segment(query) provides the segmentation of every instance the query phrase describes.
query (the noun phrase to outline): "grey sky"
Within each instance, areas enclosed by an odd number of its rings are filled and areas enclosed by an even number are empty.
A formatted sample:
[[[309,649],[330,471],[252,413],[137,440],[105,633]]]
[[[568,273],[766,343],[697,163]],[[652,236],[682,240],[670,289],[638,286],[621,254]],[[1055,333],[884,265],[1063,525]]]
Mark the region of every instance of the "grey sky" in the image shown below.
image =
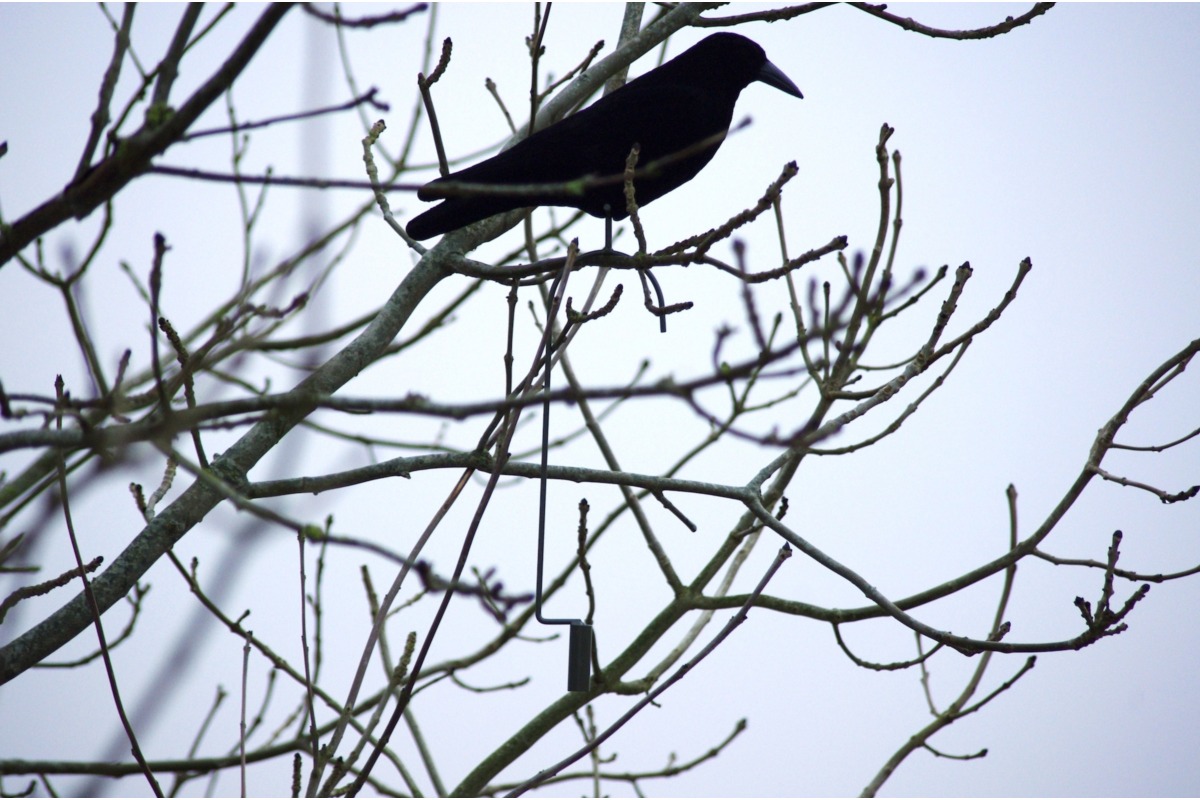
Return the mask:
[[[975,271],[956,319],[972,322],[998,303],[1024,256],[1035,265],[1011,310],[971,348],[944,388],[890,440],[851,457],[814,460],[792,499],[794,523],[893,598],[936,584],[1001,554],[1007,541],[1006,485],[1016,484],[1023,532],[1045,518],[1083,464],[1093,435],[1149,372],[1197,335],[1200,318],[1200,48],[1200,5],[1065,4],[1006,36],[979,42],[935,41],[841,6],[790,21],[741,27],[806,94],[799,102],[757,83],[743,93],[734,118],[752,117],[696,180],[644,211],[649,236],[660,244],[717,223],[754,201],[789,159],[801,167],[784,200],[792,255],[846,233],[854,250],[871,246],[879,203],[873,146],[885,121],[904,160],[902,272],[970,261]],[[1046,654],[1014,690],[934,740],[944,753],[989,753],[967,763],[914,754],[884,787],[889,795],[1200,795],[1199,580],[1153,586],[1124,633],[1078,653]],[[893,751],[929,720],[917,674],[860,671],[838,651],[828,627],[756,611],[720,650],[611,742],[615,769],[649,769],[700,755],[746,717],[750,728],[720,758],[675,780],[647,782],[649,795],[856,795]],[[60,189],[73,173],[112,40],[106,21],[93,5],[0,5],[0,53],[0,212],[11,222]],[[243,251],[228,234],[237,212],[227,186],[186,191],[178,180],[150,175],[126,191],[101,293],[88,297],[103,359],[146,339],[144,311],[116,263],[124,258],[145,279],[153,231],[163,230],[173,246],[164,302],[184,328],[236,283]],[[518,123],[527,116],[529,5],[442,5],[436,35],[453,37],[455,60],[435,95],[450,157],[464,157],[502,140],[507,126],[482,83],[493,77]],[[202,620],[171,568],[152,571],[146,635],[118,655],[127,702],[145,709],[151,758],[182,757],[218,683],[236,690],[241,644],[215,630],[199,638],[186,692],[158,708],[146,685],[176,641],[180,620]],[[33,671],[0,690],[0,757],[127,758],[98,664],[81,673]],[[598,386],[627,380],[643,356],[656,376],[702,372],[718,324],[743,325],[732,282],[693,269],[662,274],[669,301],[695,300],[696,312],[675,317],[665,338],[634,301],[602,341],[581,342],[576,356]],[[1101,558],[1113,529],[1124,530],[1122,565],[1144,572],[1180,570],[1200,563],[1200,500],[1175,508],[1133,489],[1095,482],[1048,544],[1060,557]],[[449,783],[558,695],[566,648],[559,642],[465,676],[481,685],[537,675],[530,689],[487,696],[460,714],[435,705],[458,695],[431,691],[422,719],[429,740],[455,743],[438,754]],[[7,391],[50,393],[56,372],[85,394],[85,377],[55,296],[11,263],[0,271],[0,376]],[[295,12],[233,91],[240,116],[255,119],[346,99],[330,32]],[[257,630],[273,631],[295,660],[295,540],[277,533],[249,543],[227,608],[252,607]],[[424,21],[348,37],[358,80],[392,104],[385,146],[400,142],[415,95]],[[1100,576],[1034,564],[1019,570],[1011,619],[1014,641],[1068,638],[1080,629],[1074,596],[1096,599]],[[377,220],[318,310],[332,322],[376,308],[412,263],[402,244]],[[361,128],[350,114],[327,124],[316,146],[276,135],[277,148],[251,147],[246,169],[361,178]],[[621,6],[562,3],[553,9],[545,58],[559,75],[599,39],[615,44]],[[252,260],[270,260],[303,234],[306,214],[331,219],[365,199],[345,192],[313,202],[279,189]],[[666,591],[646,565],[630,564],[618,597],[606,598],[596,631],[610,656]],[[1145,445],[1180,437],[1197,426],[1200,384],[1189,374],[1132,421],[1126,439]],[[396,497],[380,486],[334,509],[321,497],[296,500],[296,516],[317,520],[336,512],[339,528],[387,536]],[[1200,481],[1196,442],[1163,455],[1124,454],[1111,469],[1176,492]],[[614,439],[628,470],[651,473],[666,466],[658,440],[677,408],[615,424]],[[93,549],[111,558],[140,526],[123,487],[79,498],[97,524]],[[862,606],[863,596],[795,557],[780,571],[778,593],[829,606]],[[999,587],[993,580],[917,615],[958,633],[987,626]],[[532,573],[530,532],[498,525],[484,534],[472,561],[501,564],[517,586]],[[889,5],[889,11],[946,29],[994,24],[1027,5]],[[858,655],[884,663],[913,657],[912,634],[881,620],[845,630]],[[214,570],[245,519],[221,511],[179,549]],[[442,401],[481,397],[478,383],[443,374],[440,350],[403,361]],[[159,58],[180,11],[172,5],[140,8],[135,37],[147,65]],[[503,776],[529,775],[577,746],[578,733],[566,723]],[[242,7],[180,81],[188,92],[257,11]],[[162,163],[227,169],[229,144],[222,138],[168,153]],[[365,614],[353,556],[332,568],[346,589],[328,602],[359,625]],[[946,655],[933,662],[933,693],[945,704],[975,663]],[[614,495],[596,488],[553,487],[555,510],[568,527],[580,495],[605,511]],[[358,632],[330,631],[329,675],[352,671],[360,644]],[[500,291],[455,335],[501,339]],[[44,243],[51,264],[65,247],[86,248],[95,218],[60,227]],[[743,482],[756,453],[736,454],[684,476]],[[402,394],[391,368],[369,371],[347,388],[351,396]],[[465,374],[496,373],[500,351],[477,347],[451,354]],[[750,255],[774,267],[778,248],[765,221],[746,234]],[[362,452],[280,454],[279,460],[326,457],[317,473],[359,465]],[[255,773],[251,794],[286,793],[291,780],[279,770]],[[529,514],[532,491],[497,499],[497,520]],[[632,525],[605,567],[645,558]],[[24,631],[56,601],[9,618],[0,642]],[[637,698],[604,698],[596,707],[602,723],[614,720]],[[1017,669],[1024,655],[996,658],[987,685],[993,687]],[[669,528],[670,546],[727,529],[725,516],[697,534]],[[392,193],[391,204],[402,221],[423,206],[411,195]],[[765,310],[784,308],[783,289],[770,283],[757,292]],[[441,500],[438,490],[404,508],[418,518]],[[225,708],[218,742],[231,742],[237,714]],[[520,240],[513,232],[477,255],[505,253]],[[603,223],[588,219],[577,233],[598,245]],[[20,451],[0,458],[10,476],[31,458]],[[474,612],[457,611],[462,634],[483,623]],[[708,33],[685,30],[672,54]],[[146,784],[130,778],[117,791],[144,794]],[[232,773],[218,783],[218,794],[237,793]],[[764,564],[778,544],[763,542],[755,564]],[[63,566],[67,550],[47,557],[48,571]],[[200,127],[223,123],[219,102]],[[430,137],[420,137],[421,158],[433,160]],[[62,658],[92,648],[81,636]],[[59,780],[65,794],[92,785]],[[436,428],[404,430],[428,441]],[[265,664],[251,670],[260,692]]]

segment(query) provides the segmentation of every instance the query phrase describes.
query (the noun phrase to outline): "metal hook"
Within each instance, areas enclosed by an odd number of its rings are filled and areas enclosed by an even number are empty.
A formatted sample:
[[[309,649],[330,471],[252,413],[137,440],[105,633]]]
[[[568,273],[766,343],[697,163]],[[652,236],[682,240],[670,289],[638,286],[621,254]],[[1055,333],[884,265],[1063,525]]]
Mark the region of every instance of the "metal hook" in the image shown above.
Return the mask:
[[[548,485],[548,460],[550,405],[549,397],[553,351],[552,318],[559,285],[563,275],[558,275],[552,283],[547,311],[545,359],[543,381],[543,423],[540,474],[540,488],[535,602],[535,617],[539,623],[547,625],[570,625],[568,672],[568,692],[584,692],[590,689],[590,663],[593,639],[593,627],[581,619],[559,618],[547,618],[542,615],[545,534]]]

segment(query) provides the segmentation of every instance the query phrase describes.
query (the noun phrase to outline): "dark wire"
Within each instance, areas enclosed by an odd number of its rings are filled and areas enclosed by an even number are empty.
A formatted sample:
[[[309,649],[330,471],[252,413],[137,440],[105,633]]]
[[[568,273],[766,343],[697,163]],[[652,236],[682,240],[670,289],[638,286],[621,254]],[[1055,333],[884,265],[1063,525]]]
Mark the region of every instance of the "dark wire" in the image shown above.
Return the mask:
[[[562,618],[544,618],[542,612],[544,549],[548,484],[548,457],[550,422],[550,386],[553,348],[553,320],[558,289],[562,276],[556,277],[551,286],[547,310],[545,358],[542,390],[544,394],[541,456],[537,564],[535,604],[535,614],[537,621],[543,624],[582,624],[583,620]]]

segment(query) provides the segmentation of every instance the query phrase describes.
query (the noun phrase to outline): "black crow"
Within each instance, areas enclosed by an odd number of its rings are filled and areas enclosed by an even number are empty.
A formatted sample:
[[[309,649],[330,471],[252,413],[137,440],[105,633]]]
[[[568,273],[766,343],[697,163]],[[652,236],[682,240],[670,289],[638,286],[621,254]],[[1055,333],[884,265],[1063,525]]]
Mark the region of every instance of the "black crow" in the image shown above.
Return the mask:
[[[759,80],[800,99],[804,96],[786,75],[768,60],[761,46],[736,33],[722,32],[711,35],[678,56],[603,97],[590,106],[539,131],[488,160],[428,183],[416,195],[423,200],[434,199],[428,189],[451,181],[495,185],[564,183],[589,176],[621,176],[633,144],[640,144],[639,169],[650,167],[650,173],[635,180],[637,204],[643,206],[692,179],[714,157],[731,123],[735,103],[743,88]],[[423,240],[506,211],[536,205],[572,206],[599,218],[625,219],[628,212],[620,180],[573,193],[559,192],[520,196],[453,196],[411,220],[405,229],[414,239]],[[675,155],[655,168],[654,162]]]

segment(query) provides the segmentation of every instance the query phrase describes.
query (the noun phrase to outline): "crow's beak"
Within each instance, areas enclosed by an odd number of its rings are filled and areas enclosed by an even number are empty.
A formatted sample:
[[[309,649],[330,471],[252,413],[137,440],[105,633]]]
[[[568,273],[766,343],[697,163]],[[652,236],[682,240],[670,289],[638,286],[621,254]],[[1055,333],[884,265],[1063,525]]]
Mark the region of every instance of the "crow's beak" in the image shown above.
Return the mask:
[[[756,79],[795,97],[803,99],[803,95],[799,89],[781,70],[769,61],[765,61],[756,77]]]

